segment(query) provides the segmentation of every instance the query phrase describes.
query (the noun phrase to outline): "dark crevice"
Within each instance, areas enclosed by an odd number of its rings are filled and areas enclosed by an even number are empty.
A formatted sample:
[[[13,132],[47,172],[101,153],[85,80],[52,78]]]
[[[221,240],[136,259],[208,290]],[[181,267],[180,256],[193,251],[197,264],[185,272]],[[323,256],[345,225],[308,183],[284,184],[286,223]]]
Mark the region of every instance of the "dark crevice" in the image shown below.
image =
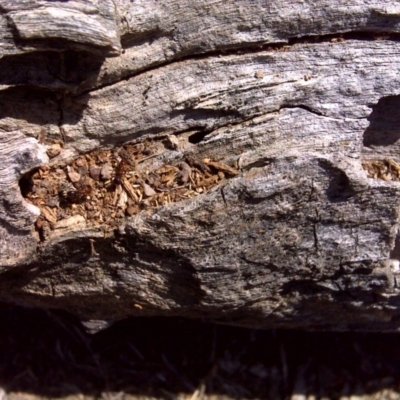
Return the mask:
[[[254,168],[263,168],[269,165],[274,162],[275,158],[267,157],[260,157],[259,159],[255,161],[242,166],[241,170],[244,171],[248,171]]]
[[[313,224],[313,231],[314,241],[314,245],[317,252],[319,249],[319,244],[318,240],[317,229],[316,224]]]
[[[222,186],[220,189],[221,196],[225,206],[227,206],[227,203],[224,191],[224,189]]]
[[[308,106],[301,104],[299,104],[291,105],[284,104],[280,106],[279,111],[280,111],[283,109],[297,109],[299,108],[309,112],[318,116],[327,117],[324,114]]]
[[[395,239],[395,244],[393,249],[390,254],[390,258],[400,260],[400,236],[398,232]]]
[[[353,270],[353,274],[360,275],[371,275],[373,271],[372,269],[364,267],[359,267]]]
[[[326,174],[329,179],[329,184],[326,190],[326,194],[328,198],[332,203],[336,203],[345,202],[357,193],[345,172],[327,160],[319,160],[320,167],[324,170]]]
[[[33,187],[32,175],[37,172],[38,168],[34,168],[28,172],[22,175],[22,176],[19,181],[19,185],[21,193],[24,198],[26,198],[28,194],[32,191]]]
[[[171,111],[170,116],[171,119],[178,118],[180,117],[189,124],[192,125],[190,129],[201,129],[205,137],[209,133],[213,130],[208,126],[207,121],[208,119],[217,120],[224,117],[230,120],[226,124],[238,121],[239,119],[242,124],[243,122],[243,116],[240,112],[233,108],[229,109],[222,109],[218,110],[214,109],[198,108],[193,108],[193,105],[187,104],[183,110],[182,109],[173,111]],[[219,127],[224,125],[217,125],[218,129]],[[253,119],[256,116],[252,116]]]
[[[193,134],[188,137],[188,141],[193,144],[197,144],[201,142],[208,134],[210,132],[204,131],[200,131],[202,132],[197,132]]]
[[[85,82],[92,76],[97,76],[103,63],[104,63],[105,57],[100,55],[95,55],[85,51],[68,50],[59,53],[49,52],[45,52],[39,61],[46,63],[46,70],[51,77],[66,84],[68,88],[74,89],[75,85]]]
[[[32,85],[57,92],[67,91],[73,92],[82,83],[88,84],[92,79],[95,80],[104,61],[105,56],[96,56],[90,53],[82,51],[68,51],[56,52],[50,51],[31,52],[4,56],[0,61],[0,84],[9,85]]]
[[[305,36],[289,38],[288,43],[291,46],[296,44],[311,43],[315,43],[330,42],[334,43],[338,41],[352,40],[367,41],[383,40],[400,41],[400,33],[398,32],[387,31],[375,29],[368,30],[359,30],[340,33],[329,34],[321,35],[305,35]]]
[[[59,119],[57,124],[59,129],[61,138],[64,145],[66,144],[67,138],[66,140],[66,135],[63,127],[64,121],[64,109],[63,111],[64,96],[63,96],[59,99],[58,103]]]
[[[289,282],[282,285],[279,293],[283,296],[287,295],[291,293],[298,293],[303,295],[306,300],[307,295],[314,295],[320,293],[330,293],[334,292],[329,288],[320,286],[316,281],[309,279],[300,279],[296,280],[292,280]]]
[[[368,147],[377,146],[389,146],[394,144],[400,139],[400,96],[394,95],[380,98],[377,104],[372,106],[373,111],[368,118],[370,124],[363,134],[363,145]]]
[[[57,114],[56,107],[53,105],[57,103],[57,94],[54,92],[47,89],[38,87],[34,85],[26,85],[22,86],[10,87],[0,92],[0,118],[13,118],[44,126],[47,124],[55,122],[54,116]],[[26,108],[26,104],[29,104],[29,112]],[[45,108],[46,113],[42,112]]]
[[[302,109],[315,115],[332,119],[342,119],[335,117],[329,116],[306,105],[302,104],[295,104],[291,105],[287,104],[282,104],[277,111],[279,111],[286,109]],[[346,119],[357,120],[361,120],[367,118],[363,116],[364,117],[360,117],[352,118],[346,117]],[[268,113],[276,112],[276,111],[272,111]]]

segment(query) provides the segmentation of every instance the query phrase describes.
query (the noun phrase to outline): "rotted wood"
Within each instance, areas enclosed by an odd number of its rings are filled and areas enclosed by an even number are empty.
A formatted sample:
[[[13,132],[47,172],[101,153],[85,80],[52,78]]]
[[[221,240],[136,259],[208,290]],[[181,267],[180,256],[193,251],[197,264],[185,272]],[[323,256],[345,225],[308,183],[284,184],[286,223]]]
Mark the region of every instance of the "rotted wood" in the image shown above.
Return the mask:
[[[0,97],[0,212],[1,300],[34,306],[64,309],[75,313],[92,327],[133,315],[166,315],[199,318],[251,327],[276,328],[395,330],[399,328],[400,243],[397,237],[400,199],[400,8],[389,1],[318,2],[276,1],[269,6],[262,1],[219,2],[206,1],[123,2],[96,2],[0,1],[1,22]]]

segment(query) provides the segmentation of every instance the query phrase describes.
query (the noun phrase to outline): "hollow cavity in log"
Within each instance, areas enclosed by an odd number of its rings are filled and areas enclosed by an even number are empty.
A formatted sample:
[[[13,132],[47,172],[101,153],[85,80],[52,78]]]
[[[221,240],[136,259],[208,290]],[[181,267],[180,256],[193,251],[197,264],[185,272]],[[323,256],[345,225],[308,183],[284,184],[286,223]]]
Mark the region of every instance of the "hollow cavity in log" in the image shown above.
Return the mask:
[[[192,155],[184,155],[179,162],[158,164],[154,168],[141,166],[144,161],[160,156],[160,154],[155,154],[151,144],[126,144],[122,148],[111,150],[96,150],[80,156],[67,166],[61,167],[45,165],[26,175],[20,181],[21,190],[26,200],[39,208],[41,213],[35,225],[42,241],[46,239],[50,232],[70,219],[78,216],[93,225],[103,225],[113,229],[117,227],[126,216],[131,216],[145,210],[149,210],[175,202],[186,200],[202,194],[231,177],[236,176],[239,172],[234,168],[224,163],[207,158],[199,159]]]

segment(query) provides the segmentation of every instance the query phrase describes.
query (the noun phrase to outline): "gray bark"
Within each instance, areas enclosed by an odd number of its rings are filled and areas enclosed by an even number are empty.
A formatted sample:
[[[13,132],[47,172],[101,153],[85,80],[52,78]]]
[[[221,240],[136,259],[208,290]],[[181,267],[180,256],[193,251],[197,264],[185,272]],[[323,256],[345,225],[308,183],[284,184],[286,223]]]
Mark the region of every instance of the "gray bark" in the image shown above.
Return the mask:
[[[397,330],[399,326],[400,245],[397,240],[400,199],[400,6],[390,1],[285,1],[266,5],[264,1],[165,1],[129,2],[120,0],[59,2],[33,1],[16,2],[1,0],[0,5],[0,130],[0,276],[1,300],[36,306],[67,309],[85,320],[115,320],[133,315],[180,315],[252,327],[277,328]],[[177,164],[190,155],[227,164],[240,173],[227,175],[210,190],[195,197],[147,209],[118,220],[95,223],[81,215],[58,217],[44,235],[35,223],[47,210],[32,204],[22,186],[36,168],[48,164],[52,170],[65,171],[78,156],[100,150],[111,153],[126,143],[143,143],[154,151],[140,166],[141,171]]]

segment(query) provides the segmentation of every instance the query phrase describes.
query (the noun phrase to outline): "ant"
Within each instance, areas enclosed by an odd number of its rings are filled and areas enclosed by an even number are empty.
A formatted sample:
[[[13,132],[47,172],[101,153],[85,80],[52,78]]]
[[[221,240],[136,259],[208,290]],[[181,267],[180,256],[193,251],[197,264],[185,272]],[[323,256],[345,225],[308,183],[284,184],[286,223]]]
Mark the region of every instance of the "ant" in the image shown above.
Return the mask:
[[[92,191],[92,187],[89,185],[83,185],[80,187],[76,189],[78,190],[72,191],[62,192],[61,195],[64,200],[68,203],[73,204],[79,204],[85,202]]]
[[[126,159],[125,158],[121,158],[121,160],[117,166],[115,175],[114,182],[115,185],[120,184],[123,176],[126,172],[128,168],[128,163]]]

